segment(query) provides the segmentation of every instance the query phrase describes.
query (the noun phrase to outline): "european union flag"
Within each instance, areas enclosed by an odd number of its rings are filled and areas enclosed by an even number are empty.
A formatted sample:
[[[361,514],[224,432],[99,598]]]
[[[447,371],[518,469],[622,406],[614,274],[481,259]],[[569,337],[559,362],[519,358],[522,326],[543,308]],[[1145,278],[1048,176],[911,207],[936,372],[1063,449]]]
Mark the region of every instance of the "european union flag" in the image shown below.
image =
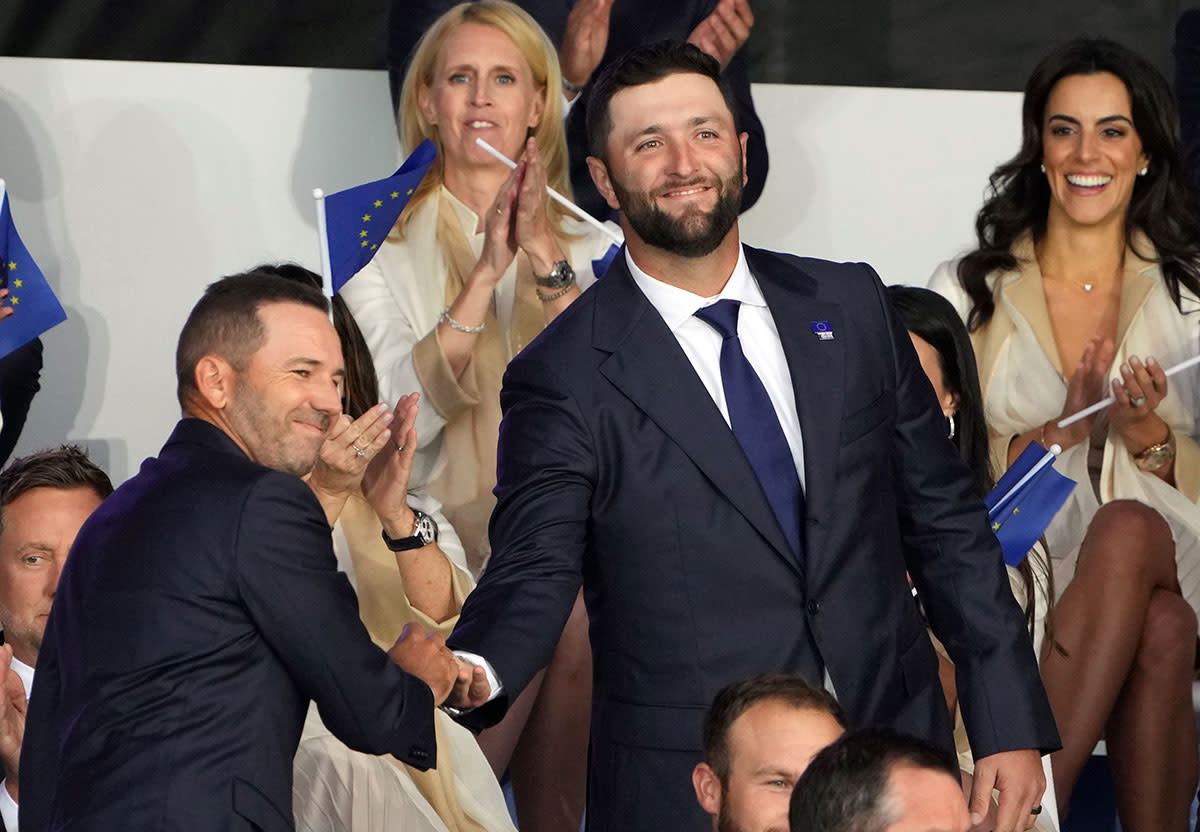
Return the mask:
[[[7,355],[66,319],[66,313],[46,281],[42,272],[21,240],[14,223],[8,193],[4,192],[0,206],[0,288],[9,288],[9,294],[3,305],[12,307],[13,313],[0,321],[0,357]]]
[[[591,261],[594,276],[598,279],[604,276],[620,249],[617,244],[611,244],[605,253],[602,257]]]
[[[329,277],[333,294],[372,259],[436,157],[436,149],[432,141],[424,140],[392,176],[332,194],[325,198],[326,229],[331,271]]]
[[[993,530],[1001,544],[1005,561],[1010,566],[1018,566],[1033,545],[1041,536],[1076,485],[1074,481],[1058,473],[1053,467],[1054,455],[1036,442],[1032,442],[1009,469],[985,500]]]

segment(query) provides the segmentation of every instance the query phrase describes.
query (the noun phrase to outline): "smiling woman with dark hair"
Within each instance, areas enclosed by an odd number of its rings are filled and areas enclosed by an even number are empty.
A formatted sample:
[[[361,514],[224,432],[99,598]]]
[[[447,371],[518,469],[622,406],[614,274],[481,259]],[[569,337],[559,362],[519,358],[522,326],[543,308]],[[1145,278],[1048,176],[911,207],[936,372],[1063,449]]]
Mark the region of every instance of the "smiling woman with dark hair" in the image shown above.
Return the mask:
[[[1196,788],[1197,752],[1191,700],[1200,588],[1200,445],[1196,441],[1200,374],[1184,373],[1167,380],[1164,369],[1196,353],[1200,305],[1200,224],[1180,167],[1176,111],[1165,79],[1140,56],[1111,41],[1077,40],[1054,51],[1035,68],[1024,91],[1022,150],[991,176],[991,194],[977,217],[978,246],[960,261],[940,266],[929,285],[952,300],[972,331],[995,471],[1003,471],[1033,441],[1064,448],[1056,466],[1079,484],[1045,533],[1060,593],[1052,619],[1053,637],[1042,647],[1041,668],[1064,745],[1052,758],[1060,808],[1064,808],[1083,765],[1102,735],[1107,742],[1122,823],[1129,832],[1187,828],[1188,808]],[[1060,429],[1059,421],[1111,393],[1116,402],[1098,414]]]

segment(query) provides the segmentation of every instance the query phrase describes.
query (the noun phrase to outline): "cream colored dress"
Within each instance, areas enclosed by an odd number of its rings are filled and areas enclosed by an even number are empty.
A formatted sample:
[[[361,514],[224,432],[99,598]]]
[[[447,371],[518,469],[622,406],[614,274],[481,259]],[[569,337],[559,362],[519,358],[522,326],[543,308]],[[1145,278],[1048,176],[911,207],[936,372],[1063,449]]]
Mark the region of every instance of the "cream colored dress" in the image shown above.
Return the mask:
[[[403,235],[394,229],[371,262],[352,278],[340,292],[354,316],[374,360],[382,398],[392,403],[405,393],[420,392],[423,398],[416,425],[418,444],[411,481],[414,488],[427,490],[438,500],[463,541],[474,574],[487,556],[486,524],[494,502],[491,491],[495,484],[496,446],[500,418],[499,389],[504,367],[544,326],[545,314],[535,294],[527,258],[519,254],[495,287],[492,309],[465,370],[456,378],[438,342],[437,329],[442,310],[450,304],[482,252],[486,234],[477,231],[479,217],[443,187],[413,211]],[[568,217],[562,227],[571,240],[564,247],[582,290],[595,281],[592,263],[606,254],[611,240],[588,225]]]
[[[324,726],[314,703],[310,708],[294,763],[293,808],[297,832],[515,832],[500,788],[473,735],[438,709],[435,713],[438,767],[422,773],[392,757],[366,754],[349,749]],[[457,621],[457,614],[444,621],[435,621],[409,604],[393,553],[383,545],[378,518],[360,495],[350,499],[333,534],[340,569],[347,574],[359,595],[359,613],[373,640],[383,649],[390,647],[408,621],[413,621],[446,635]],[[454,605],[457,610],[474,585],[470,575],[459,562],[463,560],[461,544],[431,498],[413,494],[410,503],[432,515],[439,524],[439,545],[454,565],[452,581]]]
[[[1045,532],[1058,595],[1073,577],[1081,542],[1099,506],[1114,499],[1135,499],[1158,510],[1170,525],[1175,541],[1179,580],[1184,598],[1200,612],[1200,447],[1197,443],[1196,413],[1200,413],[1200,366],[1171,377],[1167,395],[1155,412],[1169,424],[1177,439],[1176,488],[1138,469],[1116,432],[1110,432],[1104,444],[1098,496],[1089,481],[1087,442],[1063,452],[1054,467],[1079,484]],[[993,466],[1004,471],[1010,439],[1060,415],[1067,391],[1031,239],[1026,237],[1013,247],[1020,268],[990,277],[997,308],[989,324],[972,334],[989,427]],[[1131,247],[1126,254],[1112,378],[1119,377],[1119,366],[1131,357],[1154,356],[1165,369],[1200,352],[1200,300],[1182,287],[1182,313],[1171,299],[1157,264],[1140,259]],[[928,286],[952,301],[965,321],[970,304],[957,279],[957,260],[939,265]],[[1154,249],[1144,237],[1134,240],[1137,250],[1150,254]]]

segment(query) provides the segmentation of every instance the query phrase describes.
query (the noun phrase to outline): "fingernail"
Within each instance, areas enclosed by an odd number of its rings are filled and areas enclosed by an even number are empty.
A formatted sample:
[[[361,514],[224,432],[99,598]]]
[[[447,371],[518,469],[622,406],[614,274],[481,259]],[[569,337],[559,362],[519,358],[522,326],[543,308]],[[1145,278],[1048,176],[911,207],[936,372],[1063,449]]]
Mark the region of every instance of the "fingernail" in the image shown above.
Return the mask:
[[[1142,365],[1141,361],[1135,356],[1132,356],[1128,363],[1134,367],[1141,367]]]
[[[387,412],[380,417],[382,421],[386,424],[390,423],[394,418],[394,414]]]
[[[981,815],[976,812],[971,812],[970,818],[972,827],[981,824],[985,817]]]
[[[381,402],[375,406],[375,410],[382,413],[390,410],[389,406],[385,403]]]
[[[1132,372],[1131,367],[1130,369],[1129,363],[1123,363],[1121,369],[1124,374],[1131,374]]]
[[[1146,359],[1146,364],[1150,366],[1158,366],[1158,362],[1155,357],[1149,355]]]

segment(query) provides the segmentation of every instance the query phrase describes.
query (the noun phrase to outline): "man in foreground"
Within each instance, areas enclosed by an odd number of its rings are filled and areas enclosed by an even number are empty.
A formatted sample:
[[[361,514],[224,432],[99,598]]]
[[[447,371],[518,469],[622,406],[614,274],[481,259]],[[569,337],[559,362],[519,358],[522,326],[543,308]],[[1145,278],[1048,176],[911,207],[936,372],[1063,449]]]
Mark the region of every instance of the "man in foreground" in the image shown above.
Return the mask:
[[[790,832],[860,832],[867,829],[882,832],[967,832],[971,823],[959,783],[957,767],[930,744],[904,736],[872,732],[847,735],[817,754],[795,787],[790,806]]]
[[[705,720],[703,736],[703,761],[693,770],[693,784],[699,804],[712,818],[712,832],[785,832],[788,827],[788,807],[793,788],[815,754],[841,736],[844,731],[844,718],[834,698],[824,689],[811,685],[799,676],[783,674],[763,674],[734,683],[719,691]]]
[[[327,521],[315,495],[300,477],[311,471],[330,426],[341,413],[342,352],[319,291],[253,271],[211,285],[184,325],[177,353],[178,394],[184,416],[158,457],[149,459],[84,525],[62,575],[38,661],[36,694],[31,698],[21,762],[22,830],[291,829],[292,762],[310,697],[317,702],[326,724],[350,747],[373,753],[388,752],[420,769],[436,765],[433,710],[458,680],[458,667],[438,639],[407,638],[386,653],[373,645],[357,616],[355,597],[344,575],[337,573]],[[377,447],[374,436],[360,438],[360,448]]]
[[[699,756],[700,722],[714,693],[732,680],[767,671],[796,673],[834,690],[851,727],[880,724],[954,748],[933,649],[905,577],[911,573],[936,631],[957,666],[964,717],[977,759],[974,805],[983,814],[994,785],[1001,789],[999,832],[1028,828],[1045,783],[1038,751],[1057,747],[1058,739],[1021,614],[1011,595],[999,549],[969,475],[945,438],[945,423],[906,332],[893,322],[882,284],[869,267],[803,259],[743,247],[736,226],[745,151],[712,59],[690,45],[664,43],[635,49],[600,74],[589,101],[591,169],[599,191],[621,213],[627,246],[601,282],[582,296],[510,364],[505,377],[491,561],[449,641],[464,657],[492,667],[497,697],[466,719],[477,726],[493,721],[549,657],[581,581],[588,607],[595,664],[588,822],[590,830],[655,830],[706,823],[689,784]]]

